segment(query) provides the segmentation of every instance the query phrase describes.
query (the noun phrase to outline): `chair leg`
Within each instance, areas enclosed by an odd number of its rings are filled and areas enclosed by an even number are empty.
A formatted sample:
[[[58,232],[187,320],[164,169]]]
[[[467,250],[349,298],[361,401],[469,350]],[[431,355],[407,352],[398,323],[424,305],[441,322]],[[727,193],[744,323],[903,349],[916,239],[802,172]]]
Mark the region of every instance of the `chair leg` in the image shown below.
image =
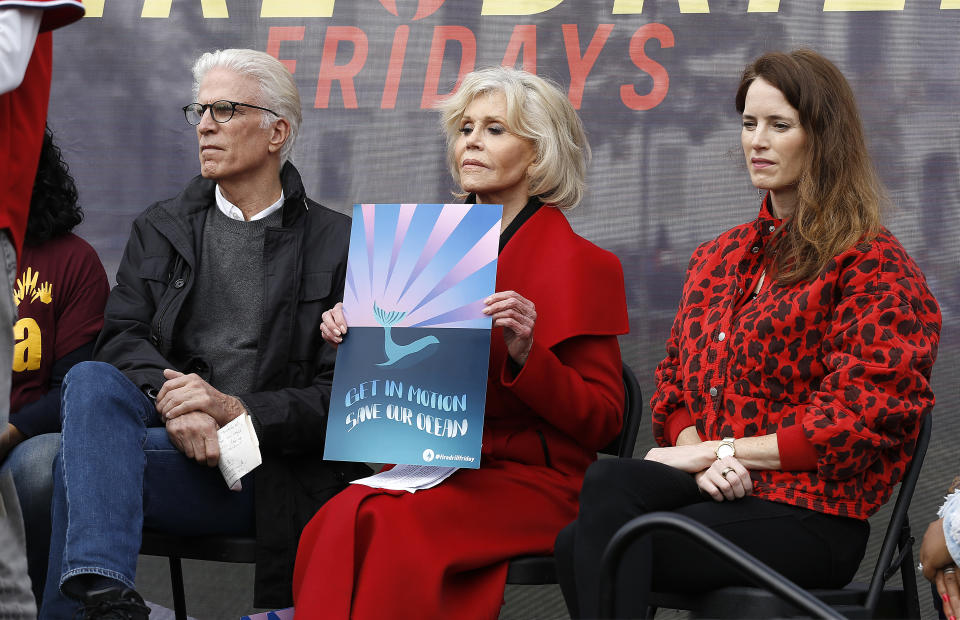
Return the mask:
[[[908,618],[919,620],[921,617],[918,587],[916,575],[913,569],[915,565],[913,554],[910,550],[912,547],[914,540],[911,536],[906,536],[906,540],[902,543],[906,545],[907,552],[901,572],[901,578],[904,595],[904,603],[905,607],[904,612]]]
[[[176,620],[187,620],[183,579],[181,561],[179,557],[169,556],[169,563],[172,589],[173,595],[175,616]]]

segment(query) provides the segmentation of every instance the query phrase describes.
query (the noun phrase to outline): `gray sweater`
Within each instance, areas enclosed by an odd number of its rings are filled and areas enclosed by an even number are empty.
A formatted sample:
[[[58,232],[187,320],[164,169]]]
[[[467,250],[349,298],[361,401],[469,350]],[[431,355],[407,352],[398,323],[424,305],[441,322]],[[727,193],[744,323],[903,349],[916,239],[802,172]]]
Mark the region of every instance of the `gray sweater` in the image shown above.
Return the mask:
[[[177,343],[179,349],[209,364],[209,383],[225,394],[236,394],[251,391],[256,371],[258,343],[262,314],[264,280],[263,247],[265,228],[282,225],[282,209],[255,221],[240,221],[229,218],[214,205],[210,209],[204,225],[202,246],[195,284],[180,316],[184,321],[178,330]]]

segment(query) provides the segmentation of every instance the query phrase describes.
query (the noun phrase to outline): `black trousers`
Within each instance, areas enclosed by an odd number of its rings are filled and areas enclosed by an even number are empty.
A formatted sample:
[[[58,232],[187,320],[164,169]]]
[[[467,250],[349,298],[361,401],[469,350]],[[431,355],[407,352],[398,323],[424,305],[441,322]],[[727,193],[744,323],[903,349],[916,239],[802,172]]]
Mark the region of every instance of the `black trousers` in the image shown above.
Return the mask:
[[[660,463],[636,459],[603,459],[593,464],[587,471],[581,495],[579,517],[558,535],[555,550],[560,584],[572,618],[597,617],[600,559],[608,542],[623,524],[635,517],[654,511],[674,511],[706,525],[805,588],[844,587],[854,576],[865,551],[870,528],[866,521],[827,515],[807,509],[748,496],[735,501],[717,502],[701,494],[692,475]],[[693,541],[673,532],[660,532],[639,539],[624,555],[617,585],[617,617],[645,617],[649,591],[705,591],[732,585],[752,585],[747,577]]]

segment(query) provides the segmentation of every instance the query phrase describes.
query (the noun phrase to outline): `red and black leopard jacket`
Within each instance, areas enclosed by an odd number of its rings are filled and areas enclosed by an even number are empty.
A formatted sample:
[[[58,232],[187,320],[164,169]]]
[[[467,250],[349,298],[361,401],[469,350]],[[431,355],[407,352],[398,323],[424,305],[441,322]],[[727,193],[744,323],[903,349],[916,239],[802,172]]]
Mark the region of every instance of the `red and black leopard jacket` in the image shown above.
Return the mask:
[[[889,230],[837,256],[818,278],[791,285],[767,284],[755,299],[749,299],[767,260],[765,250],[782,221],[771,216],[766,199],[757,220],[734,228],[697,248],[689,263],[680,306],[667,343],[667,355],[656,370],[657,387],[651,402],[655,438],[661,446],[674,445],[680,431],[694,424],[702,440],[777,434],[782,470],[752,471],[755,496],[828,513],[865,519],[886,501],[912,455],[922,416],[930,413],[935,400],[928,381],[938,348],[941,321],[939,308],[919,268]]]

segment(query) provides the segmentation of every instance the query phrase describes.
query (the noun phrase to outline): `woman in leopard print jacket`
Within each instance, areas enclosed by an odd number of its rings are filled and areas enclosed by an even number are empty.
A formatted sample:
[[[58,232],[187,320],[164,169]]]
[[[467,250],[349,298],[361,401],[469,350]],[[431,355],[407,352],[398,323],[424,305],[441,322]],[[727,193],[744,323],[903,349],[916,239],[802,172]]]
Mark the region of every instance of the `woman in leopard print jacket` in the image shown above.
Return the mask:
[[[804,587],[840,587],[850,582],[863,556],[869,531],[866,521],[889,497],[911,457],[922,418],[931,411],[935,399],[928,383],[939,341],[940,311],[920,270],[893,235],[879,223],[883,191],[871,165],[852,91],[837,67],[813,51],[762,55],[744,71],[735,101],[742,118],[741,141],[752,183],[765,194],[758,218],[698,247],[690,261],[679,310],[667,342],[667,354],[656,370],[657,388],[651,402],[656,447],[642,460],[603,460],[588,469],[580,499],[580,516],[558,538],[556,552],[563,591],[573,617],[593,615],[598,596],[597,567],[606,544],[621,525],[637,515],[657,510],[675,511],[705,524]],[[748,583],[745,577],[689,540],[667,534],[639,541],[626,553],[618,587],[618,615],[643,616],[649,589],[664,591],[705,590]]]

